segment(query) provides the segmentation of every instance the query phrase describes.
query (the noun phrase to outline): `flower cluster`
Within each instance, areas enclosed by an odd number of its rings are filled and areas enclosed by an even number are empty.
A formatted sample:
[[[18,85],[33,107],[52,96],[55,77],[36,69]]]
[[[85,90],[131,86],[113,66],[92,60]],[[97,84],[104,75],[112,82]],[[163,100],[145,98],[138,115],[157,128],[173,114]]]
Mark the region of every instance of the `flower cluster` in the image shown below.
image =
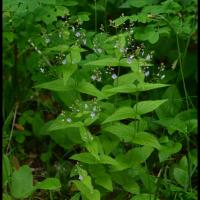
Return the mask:
[[[97,99],[90,100],[92,101],[86,101],[88,102],[81,101],[77,99],[76,101],[75,99],[75,103],[70,106],[69,107],[70,111],[62,111],[60,115],[60,119],[62,122],[71,123],[76,120],[77,117],[80,117],[84,115],[88,116],[92,119],[94,119],[101,110],[101,109],[96,100]]]

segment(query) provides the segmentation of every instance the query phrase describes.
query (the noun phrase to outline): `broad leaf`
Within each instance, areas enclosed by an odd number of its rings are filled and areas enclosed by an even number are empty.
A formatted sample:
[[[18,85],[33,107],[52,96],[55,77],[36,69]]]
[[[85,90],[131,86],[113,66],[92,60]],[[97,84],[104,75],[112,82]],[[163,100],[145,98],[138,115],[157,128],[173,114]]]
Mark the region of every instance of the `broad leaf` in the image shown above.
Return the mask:
[[[87,94],[93,96],[102,98],[100,97],[103,97],[103,94],[92,84],[88,82],[84,81],[82,81],[77,87],[77,89],[79,92]]]
[[[64,83],[63,79],[58,79],[53,81],[47,82],[34,86],[36,88],[41,88],[50,90],[55,91],[66,91],[70,90],[75,87],[75,83],[73,79],[69,78],[68,77],[68,81],[64,84]]]
[[[133,108],[134,112],[138,114],[138,115],[142,115],[153,111],[157,108],[162,104],[168,100],[148,100],[146,101],[141,101],[135,104]]]
[[[46,179],[42,181],[37,183],[35,186],[36,189],[51,190],[57,190],[61,188],[61,184],[59,180],[60,179],[54,178],[46,178]]]
[[[27,165],[23,165],[25,166],[20,167],[20,169],[14,172],[12,176],[11,187],[11,191],[12,195],[16,198],[21,198],[19,199],[26,198],[32,193],[34,189],[33,184],[33,178],[31,169]]]
[[[155,136],[149,133],[145,132],[139,132],[135,134],[132,140],[132,142],[136,144],[145,145],[153,147],[157,149],[160,149],[161,145],[160,147],[160,144]]]
[[[97,164],[100,162],[90,153],[79,153],[81,154],[76,154],[70,157],[70,159],[75,160],[82,161],[80,162],[91,164]]]
[[[101,66],[119,66],[119,60],[117,58],[113,58],[111,57],[109,58],[104,58],[93,61],[90,61],[84,64],[85,65]]]
[[[136,116],[136,113],[134,111],[131,107],[121,107],[119,108],[110,116],[103,122],[103,124],[106,123],[115,121],[129,118],[133,118],[133,120]]]

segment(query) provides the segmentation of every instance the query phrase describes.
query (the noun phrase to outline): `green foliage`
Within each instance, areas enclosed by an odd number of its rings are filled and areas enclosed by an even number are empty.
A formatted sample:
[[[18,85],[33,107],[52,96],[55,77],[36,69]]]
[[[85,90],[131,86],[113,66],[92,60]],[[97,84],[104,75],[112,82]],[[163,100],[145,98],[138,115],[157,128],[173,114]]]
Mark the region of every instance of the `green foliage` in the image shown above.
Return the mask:
[[[197,128],[196,87],[196,68],[197,18],[196,1],[162,0],[111,0],[107,1],[101,0],[90,1],[39,0],[32,1],[14,0],[4,0],[3,5],[3,97],[3,199],[57,199],[86,200],[127,199],[136,200],[159,199],[197,199],[196,179],[197,175],[197,146],[196,142]]]

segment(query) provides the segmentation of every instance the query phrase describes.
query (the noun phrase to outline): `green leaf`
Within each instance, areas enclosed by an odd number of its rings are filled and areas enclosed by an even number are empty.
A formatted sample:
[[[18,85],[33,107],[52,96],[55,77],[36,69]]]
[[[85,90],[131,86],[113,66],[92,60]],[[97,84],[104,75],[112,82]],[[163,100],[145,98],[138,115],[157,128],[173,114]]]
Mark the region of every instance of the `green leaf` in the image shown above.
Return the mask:
[[[75,160],[82,161],[80,162],[91,164],[97,164],[100,162],[90,153],[79,153],[81,154],[76,154],[70,157],[70,159]]]
[[[89,142],[93,141],[93,137],[89,130],[84,127],[80,127],[80,135],[83,141],[85,142]]]
[[[104,98],[104,96],[102,92],[97,89],[94,85],[88,82],[84,81],[82,81],[77,87],[77,89],[79,92],[87,94],[93,96],[100,98]]]
[[[169,100],[162,105],[156,110],[156,113],[160,119],[165,117],[173,117],[180,112],[180,110],[182,106],[182,102],[180,94],[176,86],[174,85],[173,85],[168,88],[167,88],[165,92],[162,96],[163,99],[167,99]]]
[[[129,19],[129,17],[127,16],[122,16],[124,17],[120,17],[114,20],[113,19],[113,24],[114,22],[115,26],[119,26],[123,24],[123,23]]]
[[[179,152],[181,150],[182,146],[182,144],[178,142],[169,141],[166,145],[161,145],[161,147],[158,154],[160,162],[162,162],[168,159],[172,155]]]
[[[11,173],[10,162],[8,158],[4,153],[3,156],[3,186],[5,186],[9,181],[9,180]]]
[[[93,61],[90,61],[83,64],[85,65],[100,66],[119,66],[119,60],[116,58],[108,57],[110,58],[104,58]]]
[[[33,184],[33,179],[32,172],[29,166],[25,165],[21,167],[20,168],[20,169],[14,172],[12,176],[11,187],[11,191],[12,195],[16,198],[21,198],[19,199],[26,198],[32,193],[34,189]]]
[[[60,52],[64,52],[68,51],[69,47],[68,45],[57,45],[59,46],[55,46],[50,48],[46,48],[45,51],[47,53],[52,52],[50,51]]]
[[[188,182],[188,177],[189,179],[188,174],[188,172],[187,171],[180,168],[176,168],[178,167],[174,168],[173,173],[175,179],[180,185],[184,187],[186,186]]]
[[[60,130],[73,127],[77,127],[78,128],[83,126],[83,123],[81,122],[75,122],[69,123],[66,121],[62,121],[59,119],[55,119],[57,120],[54,120],[51,124],[48,129],[48,131],[53,131]]]
[[[82,51],[81,48],[80,48],[77,46],[73,45],[71,48],[71,55],[70,53],[71,58],[70,56],[72,64],[76,64],[80,62],[81,60],[81,56],[80,52]]]
[[[133,118],[134,119],[136,115],[134,111],[131,107],[121,107],[117,109],[112,115],[107,118],[106,119],[103,123],[104,124],[106,123],[115,121],[129,118]]]
[[[161,200],[158,198],[155,199],[154,196],[155,198],[155,194],[150,194],[142,193],[144,194],[139,194],[134,196],[134,197],[131,198],[131,200],[148,200],[152,199],[153,200],[153,199],[157,200]]]
[[[147,91],[149,90],[165,87],[170,85],[165,84],[161,84],[145,83],[140,83],[140,79],[136,79],[134,80],[139,82],[138,85],[132,84],[121,85],[111,88],[104,88],[102,89],[102,93],[107,97],[114,95],[118,93],[133,93],[141,91]]]
[[[145,132],[139,132],[135,134],[132,140],[133,143],[141,145],[145,145],[153,147],[159,150],[161,146],[160,145],[160,144],[155,136],[149,133]]]
[[[136,27],[135,29],[135,33],[134,35],[136,40],[145,41],[147,40],[152,44],[156,43],[159,39],[159,32],[156,31],[154,27],[150,26],[146,26],[144,27]]]
[[[124,190],[133,194],[139,194],[140,192],[140,188],[138,184],[136,183],[135,178],[136,174],[138,174],[137,169],[133,168],[135,169],[131,169],[128,171],[129,170],[120,171],[112,173],[112,177],[113,181],[122,186]]]
[[[138,115],[142,115],[153,111],[157,108],[162,104],[168,100],[165,99],[163,100],[152,100],[142,101],[135,104],[133,108],[134,112],[138,114]]]
[[[116,125],[112,125],[107,127],[102,130],[105,131],[106,131],[111,133],[115,135],[120,138],[120,139],[125,141],[126,142],[130,142],[133,138],[134,133],[135,135],[135,129],[133,127],[122,124],[118,124]]]
[[[5,193],[3,193],[3,200],[12,200],[11,196]]]
[[[51,190],[59,190],[61,188],[61,184],[59,180],[60,179],[54,178],[46,178],[46,179],[40,182],[37,182],[37,184],[35,186],[36,189]]]
[[[146,161],[153,151],[153,148],[149,146],[144,146],[142,147],[137,147],[130,150],[124,155],[125,154],[118,155],[116,158],[117,164],[112,166],[112,170],[115,171],[122,170],[136,166]]]
[[[165,129],[166,127],[168,131],[171,135],[172,134],[176,131],[178,131],[182,133],[187,133],[187,124],[183,121],[177,118],[163,118],[155,122],[165,127]]]
[[[105,173],[103,174],[102,175],[97,177],[95,180],[96,184],[100,185],[106,189],[110,191],[113,191],[112,182],[110,175],[109,175]]]
[[[144,80],[144,74],[142,72],[136,71],[134,72],[125,74],[118,77],[119,78],[114,81],[114,86],[115,86],[119,87],[117,86],[128,85],[134,83],[136,80],[140,82],[141,84]]]
[[[36,88],[41,88],[50,90],[55,91],[66,91],[70,90],[75,87],[75,83],[73,79],[69,78],[68,77],[68,81],[64,84],[64,83],[63,79],[58,79],[53,81],[47,82],[34,86]]]
[[[63,71],[63,77],[64,85],[66,85],[70,76],[77,70],[77,65],[71,64],[66,64],[68,65],[64,66]]]
[[[100,159],[100,163],[104,164],[117,165],[118,164],[116,160],[109,156],[102,154],[104,155],[100,155],[99,157]]]

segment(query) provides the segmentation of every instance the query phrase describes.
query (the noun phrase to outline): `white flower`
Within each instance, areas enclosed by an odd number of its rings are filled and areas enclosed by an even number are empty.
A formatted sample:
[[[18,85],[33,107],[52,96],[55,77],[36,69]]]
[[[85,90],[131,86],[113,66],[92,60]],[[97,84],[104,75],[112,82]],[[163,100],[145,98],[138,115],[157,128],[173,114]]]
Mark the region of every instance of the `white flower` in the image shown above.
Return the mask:
[[[133,60],[134,55],[132,55],[128,57],[127,63],[130,64],[132,63],[132,58]]]
[[[101,77],[98,77],[97,81],[100,82],[101,82],[102,78],[101,80]]]
[[[64,59],[62,62],[63,65],[67,63],[67,59]]]
[[[102,49],[98,48],[97,51],[98,53],[102,53]]]
[[[67,118],[66,120],[69,124],[70,122],[71,124],[72,120],[71,118]]]
[[[145,71],[144,74],[146,77],[150,75],[150,71]]]
[[[37,50],[38,54],[42,55],[41,54],[43,53],[39,50]]]
[[[97,109],[97,107],[95,105],[93,108],[93,111],[96,111]]]
[[[96,78],[96,75],[92,75],[91,78],[92,80],[96,80],[97,76]]]
[[[78,37],[82,36],[81,35],[80,32],[76,32],[75,36]]]
[[[150,61],[151,59],[151,55],[149,54],[147,54],[146,59],[145,57],[146,61]]]
[[[44,68],[40,68],[41,73],[44,73]]]
[[[85,46],[87,42],[85,38],[83,41],[82,41]]]
[[[90,117],[91,115],[92,120],[94,118],[96,114],[94,113],[96,112],[91,112]]]
[[[45,41],[46,44],[50,43],[50,39],[48,38],[46,38]]]
[[[165,78],[165,77],[164,73],[161,77],[161,80]]]
[[[79,175],[78,179],[81,180],[83,180],[83,176]]]
[[[112,79],[116,79],[117,77],[117,75],[116,74],[112,74]]]

